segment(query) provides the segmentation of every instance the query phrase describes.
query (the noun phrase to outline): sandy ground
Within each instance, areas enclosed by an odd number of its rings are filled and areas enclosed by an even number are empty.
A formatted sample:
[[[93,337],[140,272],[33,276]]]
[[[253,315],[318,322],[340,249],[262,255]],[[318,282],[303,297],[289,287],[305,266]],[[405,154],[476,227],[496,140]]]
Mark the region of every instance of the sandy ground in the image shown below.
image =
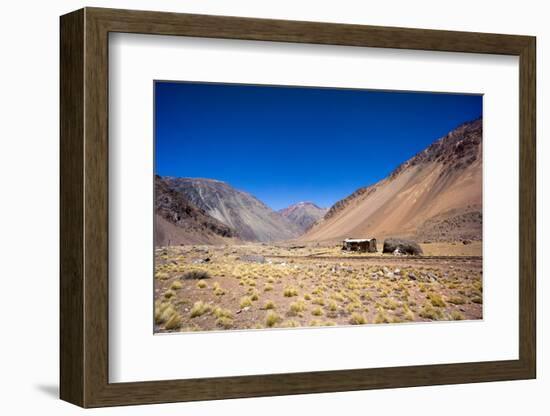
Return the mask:
[[[275,327],[296,327],[411,322],[441,320],[482,319],[482,257],[474,255],[476,244],[481,250],[481,243],[443,246],[439,243],[423,247],[425,253],[433,254],[420,257],[398,257],[380,254],[347,254],[334,247],[280,247],[271,245],[253,244],[238,246],[181,246],[156,249],[155,300],[155,332],[255,329]],[[453,255],[441,256],[444,251]]]

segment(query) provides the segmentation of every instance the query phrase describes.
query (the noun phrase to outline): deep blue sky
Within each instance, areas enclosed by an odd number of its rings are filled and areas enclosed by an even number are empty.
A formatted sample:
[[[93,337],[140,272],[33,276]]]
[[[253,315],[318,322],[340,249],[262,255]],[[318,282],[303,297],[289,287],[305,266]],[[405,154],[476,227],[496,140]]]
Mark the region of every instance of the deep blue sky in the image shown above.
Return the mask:
[[[215,178],[252,194],[274,209],[280,209],[299,201],[311,201],[326,208],[361,187],[375,182],[385,177],[396,167],[460,124],[482,115],[482,97],[478,95],[465,95],[290,87],[192,83],[155,82],[155,152],[156,174],[167,176]]]

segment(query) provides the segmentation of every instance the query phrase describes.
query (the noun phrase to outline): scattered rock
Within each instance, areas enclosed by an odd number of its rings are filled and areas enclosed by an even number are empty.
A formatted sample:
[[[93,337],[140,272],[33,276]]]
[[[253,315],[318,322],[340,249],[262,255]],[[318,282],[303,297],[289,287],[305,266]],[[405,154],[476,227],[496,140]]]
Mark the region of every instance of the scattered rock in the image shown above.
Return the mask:
[[[411,272],[408,274],[408,278],[411,280],[416,280],[418,279],[416,275],[413,273]]]
[[[438,279],[438,276],[433,273],[432,274],[431,272],[427,274],[427,276],[430,280],[435,281],[439,280]]]
[[[384,240],[383,249],[383,253],[390,253],[397,254],[394,252],[398,251],[398,253],[412,255],[422,255],[423,253],[421,248],[415,241],[402,239],[391,238]]]
[[[212,260],[209,257],[205,258],[194,259],[192,262],[192,263],[197,264],[201,264],[210,262]]]
[[[472,243],[472,241],[470,240],[464,240],[463,239],[462,244],[467,245]]]

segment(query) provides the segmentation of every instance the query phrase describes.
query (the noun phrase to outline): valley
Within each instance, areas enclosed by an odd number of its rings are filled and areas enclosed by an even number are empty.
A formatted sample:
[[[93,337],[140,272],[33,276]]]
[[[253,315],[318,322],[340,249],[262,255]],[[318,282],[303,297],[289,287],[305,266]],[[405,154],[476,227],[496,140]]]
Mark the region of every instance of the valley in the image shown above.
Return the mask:
[[[155,177],[155,332],[164,333],[215,330],[228,330],[472,320],[483,318],[482,230],[482,120],[478,119],[459,126],[395,168],[388,176],[375,183],[360,188],[329,207],[323,208],[310,201],[299,202],[276,211],[251,194],[216,179],[167,177]],[[342,241],[348,238],[377,240],[377,249],[372,252],[343,251]],[[419,247],[419,253],[414,255],[398,250],[383,252],[384,240],[397,237]]]
[[[476,255],[399,257],[377,253],[366,255],[361,253],[345,254],[337,247],[306,247],[298,248],[261,244],[225,246],[185,246],[160,248],[156,250],[155,297],[156,301],[155,332],[162,332],[303,327],[464,320],[482,318],[482,258]],[[422,245],[427,253],[438,251],[438,243]]]

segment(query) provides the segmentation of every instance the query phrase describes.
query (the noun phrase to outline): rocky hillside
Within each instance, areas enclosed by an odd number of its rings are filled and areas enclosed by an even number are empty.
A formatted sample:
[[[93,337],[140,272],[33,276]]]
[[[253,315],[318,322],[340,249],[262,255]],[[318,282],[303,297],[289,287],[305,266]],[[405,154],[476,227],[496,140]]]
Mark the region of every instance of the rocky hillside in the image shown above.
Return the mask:
[[[311,226],[324,217],[327,212],[327,208],[321,208],[311,202],[299,202],[277,212],[294,224],[303,232],[307,231]]]
[[[211,179],[165,177],[164,180],[170,189],[179,193],[187,200],[212,217],[234,230],[236,236],[242,240],[267,242],[285,240],[297,237],[302,233],[300,229],[281,215],[268,207],[252,195],[234,188],[224,182]]]
[[[189,201],[184,198],[184,196],[173,190],[159,176],[155,176],[155,242],[156,246],[202,243],[219,243],[235,236],[234,230],[216,219],[212,217]]]
[[[399,166],[386,178],[370,186],[361,188],[332,206],[323,219],[309,230],[301,239],[305,241],[314,241],[333,240],[348,237],[371,237],[402,236],[439,241],[453,241],[461,239],[482,239],[482,225],[482,120],[480,119],[459,126],[421,152]]]

